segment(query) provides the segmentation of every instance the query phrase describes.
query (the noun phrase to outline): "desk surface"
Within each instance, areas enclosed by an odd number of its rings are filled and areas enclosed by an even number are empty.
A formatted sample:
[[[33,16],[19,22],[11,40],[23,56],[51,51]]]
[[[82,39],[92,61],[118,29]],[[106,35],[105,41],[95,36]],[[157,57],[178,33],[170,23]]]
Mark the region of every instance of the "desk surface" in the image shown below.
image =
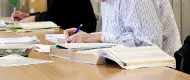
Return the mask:
[[[120,69],[120,67],[116,65],[94,65],[82,64],[74,62],[67,61],[62,59],[59,59],[48,56],[48,55],[36,52],[33,50],[31,50],[29,56],[31,58],[50,60],[54,61],[53,63],[49,63],[33,65],[16,67],[0,67],[0,80],[190,80],[190,75],[185,74],[165,67],[160,67],[148,68],[132,70],[126,70]],[[44,35],[47,33],[60,33],[63,31],[48,32],[40,31],[36,31],[38,32],[18,33],[12,33],[0,32],[0,38],[5,37],[12,37],[31,36],[36,36],[40,39],[42,44],[52,44],[44,39]]]

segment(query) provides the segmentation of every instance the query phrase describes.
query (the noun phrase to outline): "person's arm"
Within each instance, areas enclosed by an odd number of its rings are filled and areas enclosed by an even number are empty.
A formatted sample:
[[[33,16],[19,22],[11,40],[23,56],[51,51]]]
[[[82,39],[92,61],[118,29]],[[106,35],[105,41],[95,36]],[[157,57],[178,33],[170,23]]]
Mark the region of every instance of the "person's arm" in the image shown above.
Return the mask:
[[[33,16],[34,16],[38,14],[40,14],[40,12],[35,12],[37,13],[31,13],[28,15]]]
[[[120,8],[119,14],[120,20],[120,26],[117,27],[121,29],[120,30],[125,30],[125,33],[120,34],[116,34],[119,33],[120,33],[119,30],[116,32],[116,30],[111,33],[104,32],[102,35],[102,41],[104,42],[117,43],[132,47],[139,46],[148,46],[156,44],[156,45],[161,46],[162,46],[162,36],[160,30],[161,32],[162,25],[160,22],[156,12],[154,6],[151,2],[151,1],[146,2],[145,0],[133,0],[135,1],[127,0],[121,0],[124,2],[120,2],[121,4],[119,8]],[[145,34],[143,33],[148,33],[149,31],[149,34]],[[109,26],[110,28],[112,27],[110,26]]]
[[[163,13],[161,15],[161,19],[162,17],[164,27],[163,31],[164,35],[164,40],[163,38],[164,42],[163,40],[164,51],[173,56],[174,56],[175,51],[179,50],[179,49],[181,46],[181,44],[179,32],[174,16],[172,9],[172,8],[169,1],[167,0],[165,0],[161,3],[163,4],[161,8],[163,9],[161,9]]]
[[[35,14],[35,20],[36,22],[41,21],[46,21],[50,20],[48,17],[46,10],[45,12]]]
[[[30,16],[35,16],[35,21],[50,21],[52,16],[55,16],[56,12],[57,13],[54,9],[56,8],[54,8],[55,4],[55,1],[58,1],[56,0],[47,0],[47,11],[34,13],[30,13]],[[52,14],[53,13],[55,14]]]

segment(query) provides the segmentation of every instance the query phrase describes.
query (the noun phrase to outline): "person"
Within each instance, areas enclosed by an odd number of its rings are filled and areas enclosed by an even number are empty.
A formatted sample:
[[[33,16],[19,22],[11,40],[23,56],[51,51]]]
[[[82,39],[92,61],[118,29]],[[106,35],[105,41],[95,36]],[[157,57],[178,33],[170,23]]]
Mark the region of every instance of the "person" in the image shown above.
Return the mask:
[[[77,29],[75,28],[66,29],[64,32],[67,38],[66,40],[67,42],[76,43],[100,43],[102,42],[107,43],[111,43],[122,44],[129,47],[148,46],[156,45],[158,46],[164,51],[170,55],[173,56],[174,52],[178,50],[181,46],[179,31],[176,24],[171,6],[169,0],[97,0],[101,2],[102,2],[102,25],[103,23],[102,32],[100,33],[87,33],[81,30],[76,34],[72,35],[72,33]]]
[[[30,14],[19,11],[12,13],[12,17],[18,20],[20,20],[20,22],[27,22],[44,21],[52,21],[62,28],[63,29],[65,29],[73,27],[77,27],[81,24],[83,24],[83,28],[80,30],[83,30],[87,32],[94,32],[96,28],[96,19],[95,15],[93,11],[92,5],[90,1],[91,0],[84,0],[80,1],[76,0],[74,3],[72,0],[47,0],[47,6],[48,4],[47,11],[40,13],[39,12],[37,13]]]

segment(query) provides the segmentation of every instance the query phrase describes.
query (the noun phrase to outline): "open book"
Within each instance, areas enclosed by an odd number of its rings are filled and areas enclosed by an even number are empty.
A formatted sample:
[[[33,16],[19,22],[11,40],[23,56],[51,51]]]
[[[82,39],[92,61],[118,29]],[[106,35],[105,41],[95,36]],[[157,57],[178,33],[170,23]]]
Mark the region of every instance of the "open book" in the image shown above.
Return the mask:
[[[74,45],[72,49],[70,44],[69,44],[65,44],[64,48],[67,45],[68,49],[58,49],[54,47],[51,48],[51,55],[57,57],[62,58],[73,61],[77,62],[93,64],[105,64],[105,58],[111,59],[112,60],[119,64],[122,68],[129,69],[142,68],[146,67],[161,66],[168,66],[173,67],[175,64],[175,59],[164,52],[158,47],[156,46],[151,46],[133,47],[128,47],[120,45],[114,46],[111,47],[111,48],[91,48],[95,46],[93,46],[89,43],[83,43],[81,50],[77,48],[79,48],[79,46],[75,47]],[[90,45],[91,45],[88,51],[85,44]],[[99,45],[99,47],[101,43],[95,44],[97,43],[92,43],[96,46]],[[103,44],[101,47],[102,47],[111,46]],[[77,43],[71,43],[71,44],[75,44],[77,45]]]
[[[22,23],[18,23],[18,26],[23,29],[40,29],[53,28],[59,28],[59,26],[58,26],[54,23],[50,21],[45,21],[43,22],[30,22]]]

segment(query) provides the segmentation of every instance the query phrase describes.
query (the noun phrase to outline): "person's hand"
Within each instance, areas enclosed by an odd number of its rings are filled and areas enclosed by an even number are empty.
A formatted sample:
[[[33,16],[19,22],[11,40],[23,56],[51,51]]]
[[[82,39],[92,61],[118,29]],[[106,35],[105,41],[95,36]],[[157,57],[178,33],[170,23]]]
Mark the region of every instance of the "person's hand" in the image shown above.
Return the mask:
[[[26,13],[19,11],[15,11],[17,12],[13,12],[11,15],[11,18],[17,21],[19,21],[25,18],[31,16],[27,13]]]
[[[73,35],[72,36],[73,32],[77,29],[75,28],[70,28],[72,29],[67,29],[64,31],[65,37],[66,35],[66,40],[67,42],[76,43],[97,43],[101,42],[101,34],[89,34],[85,32],[80,30],[79,32]]]
[[[21,22],[35,22],[35,16],[32,16],[25,18],[20,21]]]

